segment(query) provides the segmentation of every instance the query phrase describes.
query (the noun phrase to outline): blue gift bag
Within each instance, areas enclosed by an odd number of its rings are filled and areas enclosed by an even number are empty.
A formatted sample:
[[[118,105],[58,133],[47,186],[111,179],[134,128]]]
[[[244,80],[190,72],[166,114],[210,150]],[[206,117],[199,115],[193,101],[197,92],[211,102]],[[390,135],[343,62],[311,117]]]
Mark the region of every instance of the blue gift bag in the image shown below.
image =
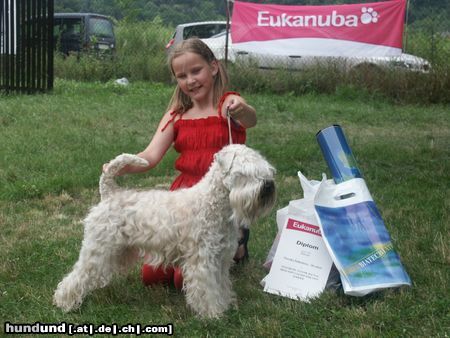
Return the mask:
[[[325,243],[341,275],[344,292],[353,295],[361,296],[379,289],[404,285],[411,285],[411,281],[401,263],[398,255],[394,249],[388,232],[363,178],[340,125],[333,125],[318,132],[316,137],[325,159],[335,181],[323,179],[315,197],[315,208]]]
[[[402,265],[399,257],[394,248],[389,234],[363,179],[356,178],[337,184],[330,180],[323,180],[316,195],[314,203],[322,234],[330,254],[341,276],[344,292],[349,295],[362,296],[382,288],[397,287],[403,285],[411,286],[411,280]]]

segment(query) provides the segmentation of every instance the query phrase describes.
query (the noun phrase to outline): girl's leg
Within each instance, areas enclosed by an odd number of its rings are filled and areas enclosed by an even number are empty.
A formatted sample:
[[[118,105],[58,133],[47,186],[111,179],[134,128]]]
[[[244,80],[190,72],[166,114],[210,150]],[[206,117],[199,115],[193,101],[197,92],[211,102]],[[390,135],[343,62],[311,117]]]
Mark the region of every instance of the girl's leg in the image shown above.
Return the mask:
[[[241,232],[241,236],[238,242],[238,248],[233,259],[236,263],[240,263],[246,261],[249,257],[247,243],[248,245],[249,235],[249,229],[247,228],[243,228],[239,231]]]
[[[154,266],[147,264],[143,264],[141,271],[141,275],[143,284],[147,286],[151,285],[160,284],[169,284],[173,278],[174,272],[174,268],[170,266],[166,267],[160,266]]]

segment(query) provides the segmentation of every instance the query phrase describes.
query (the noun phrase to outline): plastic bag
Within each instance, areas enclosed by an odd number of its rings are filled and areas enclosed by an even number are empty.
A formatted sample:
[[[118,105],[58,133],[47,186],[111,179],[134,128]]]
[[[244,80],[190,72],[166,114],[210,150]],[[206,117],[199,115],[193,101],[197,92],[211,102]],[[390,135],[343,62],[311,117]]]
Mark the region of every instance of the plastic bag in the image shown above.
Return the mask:
[[[309,223],[317,224],[316,217],[314,210],[314,198],[319,186],[320,181],[313,180],[309,181],[299,170],[298,175],[303,192],[304,197],[301,199],[293,200],[289,202],[288,206],[278,210],[276,214],[276,220],[278,231],[274,241],[263,266],[268,270],[270,270],[271,264],[277,248],[282,228],[286,221],[288,215],[297,216],[307,219],[303,220]]]
[[[316,180],[309,180],[298,170],[298,175],[303,192],[303,199],[291,200],[287,206],[276,211],[276,219],[278,231],[265,262],[263,266],[269,271],[271,267],[273,259],[276,253],[281,234],[282,228],[285,224],[288,217],[290,216],[309,224],[318,225],[318,221],[314,207],[314,199],[321,182]],[[333,263],[333,265],[326,284],[326,289],[338,289],[341,285],[339,273]],[[264,286],[264,280],[260,283]]]
[[[393,247],[389,234],[379,212],[365,183],[364,179],[356,178],[337,184],[324,178],[318,188],[314,203],[323,238],[330,254],[341,276],[344,293],[355,296],[362,296],[380,289],[405,285],[411,285],[411,280],[401,264],[400,259]]]

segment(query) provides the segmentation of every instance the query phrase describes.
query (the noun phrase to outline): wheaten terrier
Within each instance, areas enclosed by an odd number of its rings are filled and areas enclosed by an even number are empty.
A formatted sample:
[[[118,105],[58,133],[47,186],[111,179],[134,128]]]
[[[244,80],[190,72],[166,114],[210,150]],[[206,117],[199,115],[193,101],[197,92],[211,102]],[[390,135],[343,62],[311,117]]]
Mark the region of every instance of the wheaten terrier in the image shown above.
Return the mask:
[[[122,154],[112,161],[100,179],[101,202],[92,208],[84,221],[84,237],[78,260],[71,271],[58,285],[53,298],[54,304],[65,311],[70,311],[80,306],[85,296],[92,290],[106,286],[116,272],[125,270],[136,258],[136,249],[143,249],[152,258],[148,263],[154,265],[166,265],[173,264],[181,267],[184,280],[183,288],[188,305],[201,316],[218,317],[235,301],[229,276],[229,270],[237,247],[240,227],[251,224],[259,217],[268,213],[274,205],[275,197],[274,175],[276,170],[257,152],[243,145],[230,145],[218,152],[208,172],[200,182],[191,188],[174,191],[151,190],[145,191],[119,189],[114,180],[115,174],[127,164],[147,166],[147,161],[134,155]]]

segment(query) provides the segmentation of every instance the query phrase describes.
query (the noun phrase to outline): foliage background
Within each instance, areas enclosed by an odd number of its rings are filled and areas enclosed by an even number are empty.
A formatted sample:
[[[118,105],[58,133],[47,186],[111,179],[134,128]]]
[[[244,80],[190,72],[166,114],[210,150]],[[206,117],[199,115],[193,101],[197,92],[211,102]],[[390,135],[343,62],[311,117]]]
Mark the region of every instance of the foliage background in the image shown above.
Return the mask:
[[[117,0],[113,1],[103,0],[55,0],[55,12],[96,12],[112,16],[118,20],[126,18],[131,18],[142,21],[150,21],[159,16],[166,25],[175,25],[187,22],[220,19],[226,18],[226,0],[210,0],[206,1],[198,0],[186,0],[182,1],[166,0]],[[408,19],[410,23],[417,23],[424,19],[432,16],[437,21],[441,21],[441,30],[444,31],[450,29],[450,24],[445,15],[449,10],[450,4],[445,0],[410,0],[410,7],[411,11]],[[335,4],[371,2],[377,2],[373,0],[267,0],[263,1],[255,0],[251,2],[255,2],[294,5],[316,5]]]
[[[198,0],[177,1],[173,0],[117,0],[113,1],[103,0],[55,0],[55,12],[96,12],[109,15],[119,21],[125,20],[129,22],[158,20],[165,27],[172,29],[178,24],[189,22],[213,20],[226,18],[226,0],[210,0],[206,1]],[[409,0],[406,20],[407,26],[406,30],[404,51],[413,54],[424,57],[434,63],[447,62],[450,57],[450,19],[450,2],[445,0]],[[254,0],[253,2],[299,5],[317,5],[351,3],[364,3],[377,2],[374,0],[306,0],[302,1],[290,0],[272,0],[260,1]],[[232,5],[229,6],[232,13]]]
[[[446,20],[446,16],[449,12],[449,3],[442,1],[433,1],[411,0],[409,4],[407,32],[404,43],[407,52],[426,58],[432,63],[432,70],[427,74],[400,71],[392,72],[383,72],[378,69],[363,69],[358,72],[345,73],[341,70],[338,64],[320,65],[299,71],[276,70],[270,71],[258,69],[249,65],[228,64],[233,89],[244,90],[255,92],[288,93],[299,95],[307,93],[332,93],[353,88],[360,88],[374,96],[385,96],[397,102],[413,102],[417,103],[450,102],[450,38],[448,27],[450,20]],[[115,27],[117,42],[115,58],[99,58],[95,55],[73,55],[67,58],[56,55],[55,61],[55,77],[84,81],[105,81],[125,77],[131,81],[149,81],[167,83],[172,81],[166,62],[165,46],[172,36],[175,23],[225,18],[225,1],[144,1],[138,0],[104,1],[56,0],[55,11],[93,11],[112,15],[116,23]],[[345,1],[308,1],[300,3],[322,4],[343,2]],[[277,3],[296,4],[301,2],[287,1],[276,1]],[[344,2],[360,2],[354,0]]]

